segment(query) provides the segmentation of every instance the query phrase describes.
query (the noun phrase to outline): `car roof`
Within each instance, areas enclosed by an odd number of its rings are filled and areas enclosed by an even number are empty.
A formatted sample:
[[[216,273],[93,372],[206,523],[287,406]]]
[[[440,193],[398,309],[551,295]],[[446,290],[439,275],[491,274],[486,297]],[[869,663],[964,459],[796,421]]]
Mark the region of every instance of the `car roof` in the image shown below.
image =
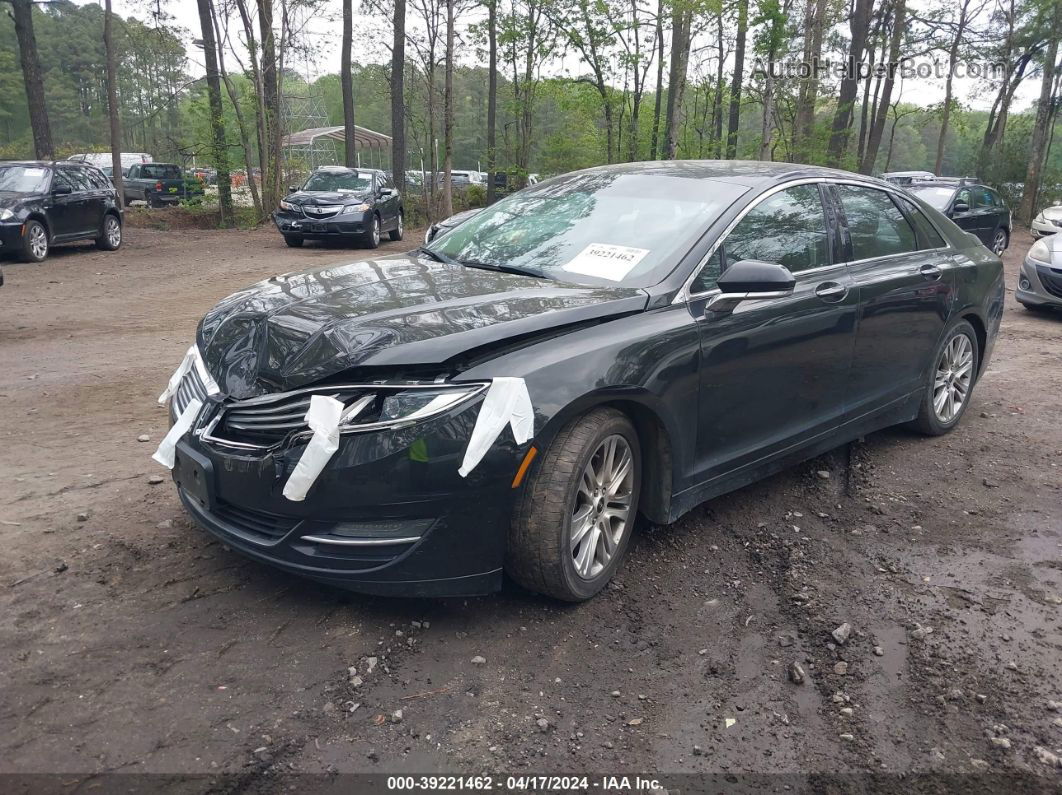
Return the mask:
[[[761,188],[793,179],[825,177],[859,181],[892,189],[896,187],[869,176],[832,168],[782,162],[730,160],[668,160],[664,161],[648,161],[607,165],[591,168],[577,173],[606,173],[658,175],[732,183],[754,188]]]

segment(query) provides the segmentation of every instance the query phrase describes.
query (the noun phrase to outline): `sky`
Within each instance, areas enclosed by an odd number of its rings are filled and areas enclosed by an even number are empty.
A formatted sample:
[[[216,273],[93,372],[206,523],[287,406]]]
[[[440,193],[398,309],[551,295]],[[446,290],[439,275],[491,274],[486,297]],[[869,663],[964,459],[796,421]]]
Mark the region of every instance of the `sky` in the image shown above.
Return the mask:
[[[314,43],[316,53],[289,64],[297,71],[312,79],[323,74],[337,73],[340,68],[341,0],[328,0],[323,7],[323,11],[304,21],[305,28],[311,35],[307,38]],[[362,63],[386,61],[390,55],[383,41],[391,35],[389,20],[368,14],[355,13],[353,59]],[[203,72],[200,52],[192,43],[199,35],[199,19],[195,0],[160,0],[163,11],[171,15],[175,24],[186,30],[185,41],[192,73]],[[944,79],[912,79],[902,82],[901,101],[926,107],[941,103],[945,94]],[[982,110],[990,109],[994,96],[992,89],[985,81],[969,77],[959,77],[954,80],[954,91],[957,100],[967,106]],[[155,0],[112,0],[115,13],[149,20],[156,5]],[[1032,105],[1038,96],[1040,83],[1038,77],[1029,77],[1023,83],[1014,99],[1014,109],[1020,111]],[[550,74],[577,74],[582,63],[569,56],[551,67]],[[477,62],[469,46],[464,61]],[[412,25],[413,17],[411,12],[407,18],[407,24]],[[362,4],[354,0],[355,10]]]

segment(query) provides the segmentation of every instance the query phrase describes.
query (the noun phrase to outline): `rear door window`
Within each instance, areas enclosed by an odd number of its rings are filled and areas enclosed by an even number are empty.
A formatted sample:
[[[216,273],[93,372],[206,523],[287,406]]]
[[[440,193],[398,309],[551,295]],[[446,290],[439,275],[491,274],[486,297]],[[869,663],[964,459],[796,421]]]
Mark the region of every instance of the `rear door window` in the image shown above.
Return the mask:
[[[877,189],[851,185],[837,185],[837,192],[845,218],[851,243],[850,262],[902,254],[919,250],[914,229],[886,192]]]
[[[143,178],[152,179],[181,179],[181,172],[179,167],[175,165],[145,164],[140,167],[141,169],[140,173]]]
[[[912,202],[906,199],[899,198],[908,217],[913,223],[921,238],[921,248],[928,249],[943,248],[947,245],[943,238],[921,210]]]

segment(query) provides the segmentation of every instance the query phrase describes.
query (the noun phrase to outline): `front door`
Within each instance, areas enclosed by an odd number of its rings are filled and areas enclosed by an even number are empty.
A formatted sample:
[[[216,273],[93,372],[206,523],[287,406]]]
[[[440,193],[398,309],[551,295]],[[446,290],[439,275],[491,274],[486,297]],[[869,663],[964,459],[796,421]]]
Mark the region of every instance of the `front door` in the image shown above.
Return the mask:
[[[984,208],[975,207],[973,191],[969,188],[962,188],[956,194],[949,217],[962,229],[975,235],[987,245],[991,242],[987,238],[991,234],[986,228],[987,221],[985,217]]]
[[[922,386],[926,367],[948,317],[952,290],[954,259],[943,240],[917,207],[899,195],[864,186],[837,185],[835,189],[841,210],[843,245],[859,298],[860,309],[852,371],[848,392],[853,416],[866,414],[904,398]]]
[[[691,311],[700,318],[701,340],[700,403],[697,447],[700,481],[708,481],[733,471],[756,466],[760,461],[805,443],[842,422],[846,412],[846,386],[854,342],[857,297],[844,264],[836,261],[834,239],[817,183],[807,183],[773,193],[754,206],[727,235],[696,283],[695,293],[713,289],[715,275],[744,258],[779,263],[792,271],[797,284],[788,298],[745,301],[729,314],[704,313],[704,300],[691,302]]]
[[[77,234],[81,231],[82,217],[82,204],[83,198],[78,192],[75,182],[71,179],[67,170],[56,168],[53,173],[52,188],[53,192],[47,214],[53,238],[58,241]],[[58,194],[54,192],[57,187],[68,189],[67,193]]]

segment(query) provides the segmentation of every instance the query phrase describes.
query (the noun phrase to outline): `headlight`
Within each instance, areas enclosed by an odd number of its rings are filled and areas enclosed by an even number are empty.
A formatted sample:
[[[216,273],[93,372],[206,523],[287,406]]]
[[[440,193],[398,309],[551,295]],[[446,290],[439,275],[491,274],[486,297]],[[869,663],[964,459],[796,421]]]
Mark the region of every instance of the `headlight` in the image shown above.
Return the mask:
[[[440,415],[479,394],[486,388],[487,384],[475,383],[456,385],[426,385],[386,391],[382,389],[363,395],[348,403],[341,420],[340,428],[344,433],[406,426]]]
[[[0,221],[9,220],[14,217],[14,213],[10,209],[4,208],[0,210]]]
[[[344,207],[341,214],[345,214],[362,213],[369,210],[370,206],[366,203],[361,203],[356,205],[351,205]]]
[[[291,203],[281,200],[279,203],[280,208],[284,210],[291,211],[297,211],[297,206]]]
[[[1033,243],[1027,254],[1028,259],[1047,265],[1051,264],[1051,253],[1047,239],[1042,238]]]

